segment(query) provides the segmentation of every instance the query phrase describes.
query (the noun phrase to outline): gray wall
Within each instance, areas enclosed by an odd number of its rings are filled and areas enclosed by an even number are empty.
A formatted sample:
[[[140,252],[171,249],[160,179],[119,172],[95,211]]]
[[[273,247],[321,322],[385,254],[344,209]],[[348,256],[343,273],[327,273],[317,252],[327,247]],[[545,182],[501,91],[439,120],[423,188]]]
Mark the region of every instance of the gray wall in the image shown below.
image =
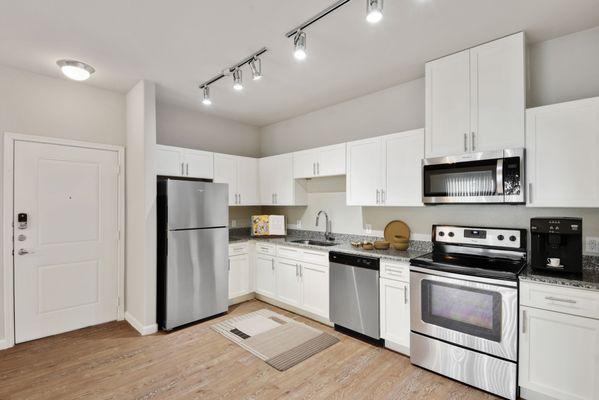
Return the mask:
[[[370,226],[374,234],[380,233],[389,220],[400,219],[406,221],[417,236],[424,237],[429,236],[432,223],[455,223],[494,226],[528,227],[530,217],[547,215],[554,216],[580,216],[584,218],[584,236],[599,236],[599,209],[535,209],[522,206],[435,206],[416,208],[386,207],[351,207],[345,205],[345,181],[341,178],[319,179],[309,182],[308,207],[265,207],[264,212],[285,214],[292,225],[301,224],[302,229],[319,229],[314,226],[315,213],[320,209],[326,210],[332,217],[334,231],[361,234]],[[423,78],[261,128],[262,156],[270,155],[391,133],[424,126],[424,85]],[[599,96],[599,27],[589,30],[531,45],[529,49],[529,78],[528,103],[536,106],[580,98]]]
[[[260,156],[260,135],[259,128],[249,125],[226,119],[203,113],[199,111],[184,108],[169,104],[157,103],[157,144],[169,145],[237,155],[256,157]]]
[[[124,145],[126,125],[125,118],[125,95],[62,79],[56,79],[11,68],[0,66],[0,131],[2,135],[6,132],[38,135],[108,144]],[[3,275],[0,273],[0,341],[4,335]],[[3,162],[3,138],[0,142],[0,162]],[[0,173],[0,184],[3,175]]]

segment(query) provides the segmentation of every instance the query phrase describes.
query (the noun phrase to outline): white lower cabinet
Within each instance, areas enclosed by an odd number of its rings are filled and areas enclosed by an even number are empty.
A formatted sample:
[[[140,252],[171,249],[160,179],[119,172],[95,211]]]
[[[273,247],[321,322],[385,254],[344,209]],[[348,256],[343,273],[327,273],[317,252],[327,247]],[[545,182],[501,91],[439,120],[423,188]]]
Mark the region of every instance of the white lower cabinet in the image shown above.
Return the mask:
[[[250,261],[248,253],[229,257],[229,299],[233,299],[240,296],[248,294],[251,292],[250,277]]]
[[[300,306],[300,285],[301,283],[299,273],[300,266],[298,262],[292,260],[282,259],[280,258],[276,260],[276,299],[293,306]]]
[[[520,335],[519,384],[521,388],[521,397],[525,399],[599,400],[599,320],[597,319],[520,305]],[[548,304],[552,302],[561,307],[567,306],[576,307],[576,300],[570,298],[563,288],[557,288],[556,294],[544,296]],[[526,288],[520,302],[528,303]],[[529,285],[536,287],[544,286],[551,291],[551,285]],[[581,291],[573,289],[575,294]],[[594,293],[598,298],[599,293]]]
[[[381,336],[385,341],[385,346],[393,350],[409,355],[410,337],[410,307],[409,300],[410,296],[409,289],[409,283],[384,278],[380,278],[380,322]]]
[[[256,293],[273,298],[275,297],[275,258],[272,256],[258,253],[256,256],[256,270],[255,287]]]
[[[304,262],[300,264],[301,290],[301,302],[304,309],[309,312],[320,316],[329,320],[329,270],[328,266],[323,266]]]

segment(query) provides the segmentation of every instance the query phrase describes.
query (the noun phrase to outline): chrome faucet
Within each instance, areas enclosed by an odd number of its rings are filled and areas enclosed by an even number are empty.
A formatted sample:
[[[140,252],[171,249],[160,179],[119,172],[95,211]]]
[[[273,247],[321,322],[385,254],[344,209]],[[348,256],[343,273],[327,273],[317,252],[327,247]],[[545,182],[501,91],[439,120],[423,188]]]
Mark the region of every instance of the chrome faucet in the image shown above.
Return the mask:
[[[325,217],[325,231],[324,236],[325,234],[325,240],[332,241],[335,239],[331,232],[331,222],[328,215],[324,210],[320,210],[317,214],[315,225],[316,226],[320,225],[319,224],[319,218],[322,213],[324,213]]]

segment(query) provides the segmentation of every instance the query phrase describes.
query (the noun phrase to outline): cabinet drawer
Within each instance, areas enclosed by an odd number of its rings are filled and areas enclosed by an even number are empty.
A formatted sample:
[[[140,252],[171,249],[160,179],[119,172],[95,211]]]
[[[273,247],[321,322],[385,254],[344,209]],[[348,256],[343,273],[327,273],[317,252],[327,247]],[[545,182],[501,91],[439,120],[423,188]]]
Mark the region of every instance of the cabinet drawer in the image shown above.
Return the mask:
[[[329,262],[329,256],[328,252],[321,251],[315,250],[304,249],[302,252],[302,261],[318,265],[324,266],[328,266]]]
[[[229,244],[229,256],[233,256],[238,255],[247,254],[249,250],[249,243],[247,242],[244,242],[240,243],[235,243]]]
[[[258,241],[256,243],[256,252],[260,254],[262,254],[274,256],[276,253],[276,246],[273,244],[268,243],[264,242]]]
[[[521,282],[520,291],[520,301],[521,305],[586,317],[590,318],[599,319],[599,292],[574,288],[524,282]]]
[[[410,278],[409,269],[409,263],[397,262],[393,262],[381,260],[381,277],[405,282],[409,282],[409,276]]]
[[[276,253],[278,257],[297,260],[301,260],[301,254],[302,252],[300,248],[292,247],[281,246],[277,246],[277,248]]]

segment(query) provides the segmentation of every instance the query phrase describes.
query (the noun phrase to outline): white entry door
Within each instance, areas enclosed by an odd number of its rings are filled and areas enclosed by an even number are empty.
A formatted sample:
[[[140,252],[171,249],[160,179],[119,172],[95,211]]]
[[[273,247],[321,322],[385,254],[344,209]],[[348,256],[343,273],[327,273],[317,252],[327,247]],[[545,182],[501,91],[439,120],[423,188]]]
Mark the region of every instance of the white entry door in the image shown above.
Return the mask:
[[[23,141],[15,141],[14,150],[14,261],[15,339],[17,343],[76,329],[117,319],[118,295],[118,229],[119,163],[117,151]]]

